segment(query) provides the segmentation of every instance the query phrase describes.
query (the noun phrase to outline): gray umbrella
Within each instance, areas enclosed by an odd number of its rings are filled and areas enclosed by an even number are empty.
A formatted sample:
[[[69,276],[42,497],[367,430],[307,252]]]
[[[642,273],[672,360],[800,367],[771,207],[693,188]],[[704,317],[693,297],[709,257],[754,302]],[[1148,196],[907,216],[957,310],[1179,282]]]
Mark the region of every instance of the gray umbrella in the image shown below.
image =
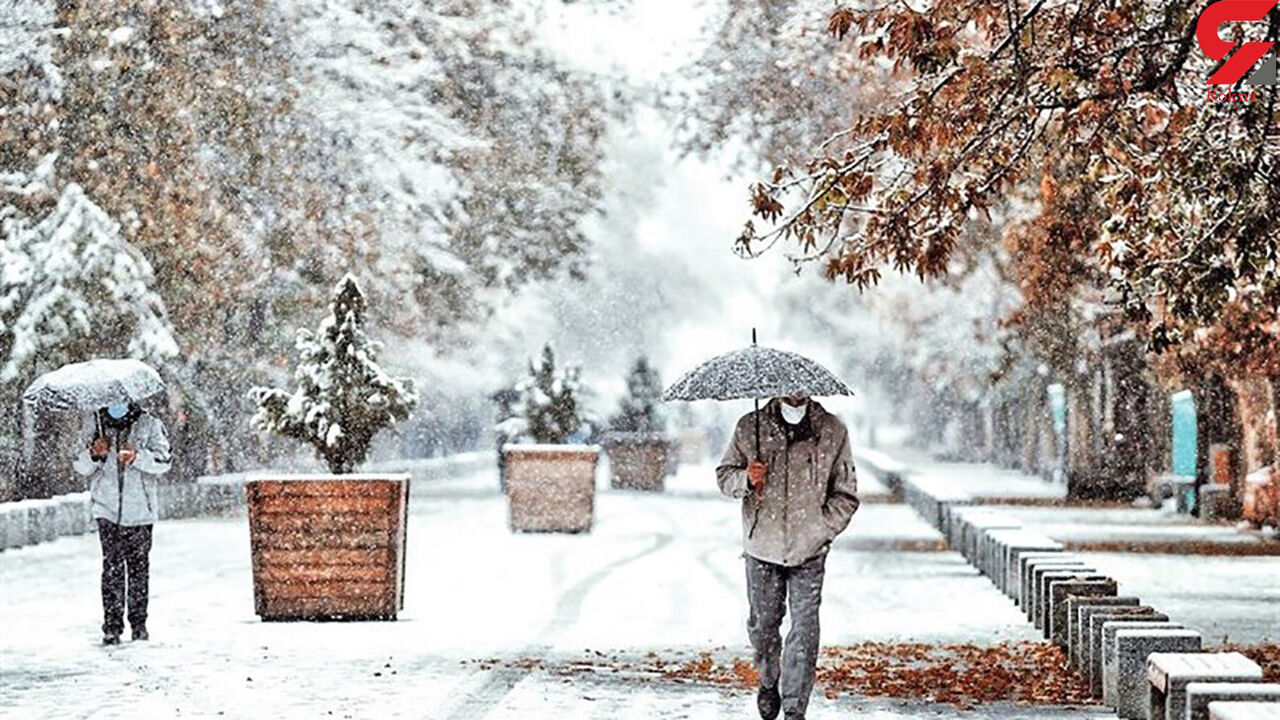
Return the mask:
[[[852,395],[852,390],[832,373],[820,364],[795,353],[756,345],[754,329],[751,346],[714,357],[688,372],[667,389],[663,396],[664,401],[683,400],[688,401],[706,399],[725,400],[747,398],[755,398],[757,411],[761,397]],[[759,419],[757,413],[756,450],[759,456]]]
[[[157,371],[146,363],[133,359],[93,359],[85,362],[70,364],[40,376],[23,392],[24,460],[30,462],[34,448],[35,416],[47,413],[81,412],[94,411],[113,403],[124,402],[138,403],[165,392],[166,387]]]
[[[762,397],[852,395],[852,390],[847,385],[818,363],[795,353],[753,344],[748,347],[723,354],[706,361],[684,375],[666,390],[663,397],[665,401],[682,400],[688,401],[707,399],[724,400]]]
[[[55,412],[96,410],[114,402],[128,402],[139,403],[155,395],[165,392],[165,385],[157,371],[142,361],[131,359],[95,359],[84,362],[67,365],[39,377],[23,393],[24,407],[36,412]]]

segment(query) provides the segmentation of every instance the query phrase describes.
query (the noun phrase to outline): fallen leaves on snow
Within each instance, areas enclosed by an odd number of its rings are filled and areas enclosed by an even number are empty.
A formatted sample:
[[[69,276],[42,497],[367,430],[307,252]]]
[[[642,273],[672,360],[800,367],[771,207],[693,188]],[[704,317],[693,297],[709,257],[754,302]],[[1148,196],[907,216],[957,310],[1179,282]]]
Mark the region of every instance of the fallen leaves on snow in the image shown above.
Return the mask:
[[[831,699],[847,694],[863,697],[885,697],[919,700],[968,707],[991,702],[1029,704],[1081,705],[1097,703],[1089,697],[1088,688],[1057,647],[1046,643],[1008,643],[992,646],[952,644],[867,643],[823,649],[817,672],[817,688]],[[756,687],[760,679],[750,660],[705,651],[692,656],[674,652],[664,655],[651,653],[635,660],[593,651],[582,659],[556,662],[529,658],[503,661],[492,658],[477,662],[484,670],[495,666],[542,671],[565,676],[606,674],[636,681],[700,684],[750,690]]]

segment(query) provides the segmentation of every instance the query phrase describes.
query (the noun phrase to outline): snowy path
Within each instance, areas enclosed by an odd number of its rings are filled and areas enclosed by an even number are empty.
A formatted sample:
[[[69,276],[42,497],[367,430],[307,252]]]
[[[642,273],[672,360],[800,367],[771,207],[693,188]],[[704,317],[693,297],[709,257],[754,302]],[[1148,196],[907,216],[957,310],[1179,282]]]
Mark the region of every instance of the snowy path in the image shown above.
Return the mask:
[[[600,491],[593,533],[584,536],[510,534],[504,504],[491,474],[437,485],[412,499],[405,609],[396,623],[262,623],[253,615],[247,525],[243,516],[170,522],[157,526],[153,556],[152,643],[100,648],[97,536],[71,538],[0,554],[0,718],[225,717],[482,718],[537,717],[740,717],[746,696],[709,687],[663,686],[588,679],[567,680],[537,671],[477,668],[466,659],[538,657],[571,661],[590,649],[629,656],[723,650],[746,656],[744,598],[735,503],[695,488],[714,486],[709,467],[690,467],[675,479],[671,496]],[[904,505],[866,504],[829,559],[823,622],[825,644],[870,640],[992,643],[1035,638],[1018,612],[954,553],[895,551],[937,539]],[[878,705],[847,699],[816,699],[812,718],[855,707],[871,717],[916,717],[921,708],[876,715]],[[1053,717],[1046,709],[1025,716],[1012,709],[1001,717]]]

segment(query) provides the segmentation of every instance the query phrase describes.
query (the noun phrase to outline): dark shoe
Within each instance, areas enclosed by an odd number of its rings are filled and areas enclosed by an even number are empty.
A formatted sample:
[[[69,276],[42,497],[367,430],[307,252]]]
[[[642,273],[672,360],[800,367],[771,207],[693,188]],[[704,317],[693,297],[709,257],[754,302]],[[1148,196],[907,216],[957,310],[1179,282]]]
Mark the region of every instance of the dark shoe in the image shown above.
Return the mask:
[[[149,635],[145,625],[140,625],[132,628],[132,641],[145,641],[149,640]]]
[[[757,697],[757,707],[762,720],[775,720],[777,717],[781,708],[781,699],[780,694],[776,688],[772,688],[760,686]]]
[[[102,641],[103,645],[120,645],[120,638],[119,634],[105,634]]]
[[[798,713],[789,712],[785,714],[785,720],[805,720],[804,714]]]

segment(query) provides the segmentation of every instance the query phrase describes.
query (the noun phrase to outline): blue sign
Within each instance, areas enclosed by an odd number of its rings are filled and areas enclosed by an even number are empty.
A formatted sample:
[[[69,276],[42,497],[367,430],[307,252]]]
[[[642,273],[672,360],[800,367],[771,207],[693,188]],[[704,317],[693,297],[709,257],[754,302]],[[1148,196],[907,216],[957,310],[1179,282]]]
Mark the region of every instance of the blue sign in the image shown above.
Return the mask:
[[[1194,400],[1189,389],[1171,395],[1172,421],[1172,449],[1171,466],[1173,475],[1194,477],[1196,468],[1196,452],[1197,438],[1196,413]]]

